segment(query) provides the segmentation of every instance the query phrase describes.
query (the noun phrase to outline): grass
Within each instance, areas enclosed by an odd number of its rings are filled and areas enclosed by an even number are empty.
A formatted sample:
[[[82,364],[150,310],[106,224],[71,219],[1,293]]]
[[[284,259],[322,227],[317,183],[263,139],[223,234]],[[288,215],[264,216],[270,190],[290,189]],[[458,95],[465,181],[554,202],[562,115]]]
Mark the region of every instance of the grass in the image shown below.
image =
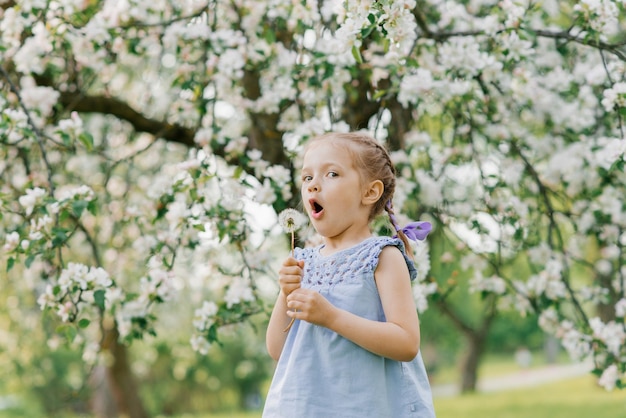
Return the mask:
[[[514,361],[511,355],[487,354],[481,364],[479,370],[479,379],[496,377],[518,372],[523,369]],[[436,375],[429,376],[434,379],[434,384],[459,383],[461,376],[461,372],[458,365],[449,365],[438,370]],[[550,365],[541,354],[535,354],[530,365],[530,369],[541,368]],[[564,352],[555,364],[569,364],[571,361]]]
[[[511,390],[446,397],[436,397],[434,401],[437,418],[622,418],[626,417],[626,390],[608,392],[598,386],[595,378],[591,374],[583,376],[540,385],[534,387]],[[260,418],[261,411],[252,412],[232,412],[217,414],[179,415],[175,418]],[[28,412],[23,410],[9,408],[0,412],[0,418],[35,417],[41,415],[32,410]],[[485,375],[500,375],[502,370],[497,367]]]
[[[509,418],[621,418],[626,417],[626,391],[618,391],[608,392],[597,386],[595,378],[591,374],[573,379],[522,389],[499,392],[463,395],[452,398],[435,398],[435,407],[438,418],[476,418],[480,417]]]
[[[438,418],[599,418],[626,418],[626,391],[618,391],[608,392],[598,387],[593,376],[589,375],[576,378],[529,388],[498,392],[473,394],[450,397],[435,398],[435,408]],[[259,418],[261,414],[257,412],[249,413],[233,413],[212,415],[190,416],[182,416],[177,418]]]

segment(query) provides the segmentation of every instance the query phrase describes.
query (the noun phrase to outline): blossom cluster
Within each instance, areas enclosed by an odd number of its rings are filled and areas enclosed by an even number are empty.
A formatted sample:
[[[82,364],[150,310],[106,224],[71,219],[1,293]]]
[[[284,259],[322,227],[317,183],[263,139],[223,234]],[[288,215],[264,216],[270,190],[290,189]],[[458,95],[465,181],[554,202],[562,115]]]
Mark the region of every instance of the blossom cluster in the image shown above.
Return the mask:
[[[75,321],[81,314],[81,310],[96,305],[104,309],[105,300],[109,303],[116,298],[111,294],[113,282],[106,270],[99,267],[91,267],[77,263],[69,263],[66,269],[63,269],[55,283],[49,283],[38,299],[38,303],[41,309],[51,309],[58,315],[63,322]]]

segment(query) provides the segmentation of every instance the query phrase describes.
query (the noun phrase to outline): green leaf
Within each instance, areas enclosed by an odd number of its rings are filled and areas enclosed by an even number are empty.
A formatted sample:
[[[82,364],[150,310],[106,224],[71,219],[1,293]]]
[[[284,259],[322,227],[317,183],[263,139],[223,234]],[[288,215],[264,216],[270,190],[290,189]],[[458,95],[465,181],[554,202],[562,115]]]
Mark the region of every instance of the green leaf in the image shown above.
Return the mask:
[[[216,342],[220,341],[218,339],[218,334],[216,325],[212,325],[209,329],[207,334],[207,338],[210,343]]]
[[[376,26],[375,25],[371,25],[362,29],[361,30],[361,38],[365,39],[366,38],[372,33]]]
[[[89,133],[83,132],[78,137],[79,141],[83,144],[88,151],[92,151],[93,149],[94,142],[93,138]]]
[[[67,239],[67,229],[58,227],[53,227],[51,231],[51,233],[53,236],[52,243],[53,247],[58,247],[62,245]]]
[[[373,100],[375,101],[381,98],[387,94],[387,90],[378,90],[373,96]]]
[[[79,327],[84,329],[85,328],[90,325],[90,320],[85,318],[79,320],[78,325]]]
[[[76,329],[73,325],[69,324],[64,324],[57,327],[56,332],[60,334],[64,334],[68,342],[72,342],[75,338],[77,334],[77,330]]]
[[[96,201],[94,200],[92,200],[88,202],[87,209],[92,215],[96,215],[98,206],[97,208]]]
[[[30,268],[35,258],[35,255],[29,255],[26,259],[24,263],[27,268]]]
[[[68,147],[71,145],[71,138],[68,133],[64,132],[60,132],[59,134],[61,138],[64,145]]]
[[[64,221],[69,218],[69,211],[65,210],[61,210],[61,211],[59,214],[59,220],[60,222]]]
[[[15,261],[16,260],[12,257],[9,257],[8,261],[7,262],[7,267],[6,271],[8,272],[13,268]]]
[[[357,62],[357,63],[361,64],[363,63],[363,59],[360,52],[359,48],[355,46],[353,46],[352,49],[352,54],[353,56]]]
[[[275,43],[276,41],[276,35],[274,31],[272,30],[264,30],[263,33],[263,38],[270,44]]]
[[[101,289],[99,290],[94,291],[94,301],[96,305],[100,310],[104,310],[105,308],[105,291]]]
[[[75,216],[79,218],[82,214],[82,213],[88,206],[88,202],[83,200],[75,200],[74,202],[73,200],[71,207],[72,207],[72,211]]]

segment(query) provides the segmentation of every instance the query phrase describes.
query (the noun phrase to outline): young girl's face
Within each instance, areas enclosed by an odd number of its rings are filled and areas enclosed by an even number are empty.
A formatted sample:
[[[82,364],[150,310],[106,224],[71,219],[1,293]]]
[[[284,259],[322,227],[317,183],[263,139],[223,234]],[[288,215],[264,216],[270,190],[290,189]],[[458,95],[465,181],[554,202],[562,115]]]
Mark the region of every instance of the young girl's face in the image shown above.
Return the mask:
[[[359,170],[354,165],[352,156],[346,146],[340,145],[331,139],[326,139],[311,144],[304,155],[301,177],[302,181],[301,190],[303,204],[310,218],[313,225],[319,234],[328,238],[338,238],[343,234],[362,233],[363,225],[367,228],[370,206],[363,204],[363,182]]]

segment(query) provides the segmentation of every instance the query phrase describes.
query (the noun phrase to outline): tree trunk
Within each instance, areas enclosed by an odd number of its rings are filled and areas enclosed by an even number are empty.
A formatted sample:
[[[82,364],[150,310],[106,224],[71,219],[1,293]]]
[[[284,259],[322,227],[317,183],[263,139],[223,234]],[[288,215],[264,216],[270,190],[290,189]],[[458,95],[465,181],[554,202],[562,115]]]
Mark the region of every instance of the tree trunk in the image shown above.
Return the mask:
[[[603,322],[609,322],[615,319],[615,305],[620,297],[615,291],[613,285],[612,286],[613,276],[611,275],[600,275],[599,273],[598,277],[599,285],[608,290],[609,292],[606,303],[600,302],[597,306],[597,311],[598,315]]]
[[[466,393],[475,392],[478,378],[478,370],[480,362],[485,350],[486,334],[482,332],[477,332],[473,333],[466,333],[466,338],[468,342],[467,354],[463,360],[461,374],[461,392]]]
[[[137,385],[130,366],[127,347],[118,341],[119,335],[118,330],[114,327],[105,331],[102,346],[102,351],[110,356],[111,361],[108,365],[96,368],[92,376],[91,383],[94,390],[93,393],[92,406],[95,416],[99,418],[115,418],[119,417],[134,418],[145,418],[149,417],[140,398]]]
[[[558,339],[554,336],[546,333],[544,336],[544,351],[547,364],[553,364],[557,363],[558,359],[558,355],[560,350],[560,343]]]
[[[474,392],[476,390],[480,361],[485,351],[487,337],[491,324],[497,313],[496,307],[498,298],[494,295],[491,295],[486,302],[487,305],[485,314],[480,321],[480,324],[476,327],[471,326],[462,315],[453,310],[451,306],[444,300],[439,300],[437,306],[452,322],[464,335],[468,344],[467,353],[462,363],[461,376],[461,392],[464,393]]]

